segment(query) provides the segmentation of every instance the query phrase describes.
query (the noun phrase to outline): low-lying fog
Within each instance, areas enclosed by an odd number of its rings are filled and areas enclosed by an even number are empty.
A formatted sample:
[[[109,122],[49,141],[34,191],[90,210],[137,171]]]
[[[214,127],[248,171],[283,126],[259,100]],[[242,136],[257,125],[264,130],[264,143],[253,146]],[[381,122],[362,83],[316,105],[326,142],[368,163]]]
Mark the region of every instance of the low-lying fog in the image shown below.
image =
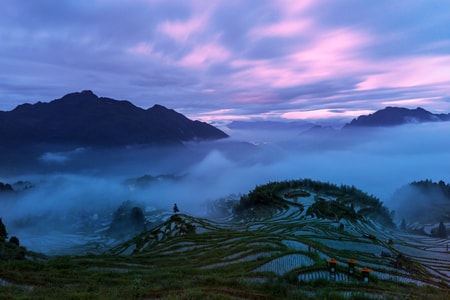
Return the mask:
[[[294,130],[282,131],[227,131],[232,138],[214,142],[190,143],[183,147],[157,149],[141,147],[130,147],[119,150],[96,150],[80,148],[57,152],[42,152],[25,166],[19,162],[17,169],[12,161],[0,170],[0,182],[12,184],[19,181],[30,182],[33,187],[26,189],[27,184],[14,185],[16,193],[0,193],[0,216],[6,226],[10,236],[16,235],[27,249],[51,253],[47,248],[57,245],[49,240],[52,232],[76,233],[79,229],[76,225],[78,216],[86,215],[95,220],[101,220],[103,215],[110,215],[125,200],[135,201],[147,210],[158,209],[170,212],[176,202],[181,212],[199,216],[206,215],[206,202],[233,194],[246,193],[258,185],[273,181],[306,178],[338,184],[352,185],[378,197],[389,207],[395,208],[397,204],[386,202],[398,188],[412,181],[427,179],[450,182],[450,140],[448,134],[450,126],[449,122],[439,123],[416,124],[385,129],[362,129],[358,131],[318,131],[303,133]],[[140,177],[147,174],[152,176],[173,175],[159,178],[147,186],[134,186],[127,179]]]

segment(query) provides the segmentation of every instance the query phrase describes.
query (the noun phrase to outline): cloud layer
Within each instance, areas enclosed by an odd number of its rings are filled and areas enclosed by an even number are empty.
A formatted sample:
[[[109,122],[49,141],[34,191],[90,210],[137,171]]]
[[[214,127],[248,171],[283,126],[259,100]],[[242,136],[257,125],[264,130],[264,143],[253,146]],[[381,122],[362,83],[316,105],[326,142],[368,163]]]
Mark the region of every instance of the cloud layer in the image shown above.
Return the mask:
[[[241,140],[228,139],[220,141],[188,144],[184,147],[168,148],[152,148],[94,149],[82,148],[64,152],[46,152],[24,162],[17,160],[11,170],[0,169],[0,182],[13,184],[18,181],[31,182],[35,187],[11,194],[0,193],[0,215],[12,235],[23,237],[24,244],[31,249],[48,249],[48,243],[41,243],[56,230],[73,234],[82,217],[104,216],[105,222],[110,221],[112,212],[124,201],[129,200],[137,202],[145,208],[160,209],[170,214],[174,202],[183,213],[199,216],[205,216],[208,201],[233,195],[246,194],[256,186],[270,182],[306,178],[337,184],[352,185],[379,198],[391,209],[396,209],[400,206],[392,196],[397,189],[411,182],[427,179],[450,182],[450,142],[448,138],[449,122],[404,125],[391,128],[366,129],[362,132],[348,130],[340,131],[299,133],[297,129],[272,129],[265,131],[244,130],[233,132],[232,136],[240,136]],[[144,187],[130,184],[128,179],[145,175],[171,174],[173,179],[156,180]],[[417,206],[416,198],[412,198],[407,201],[410,208]]]
[[[9,110],[23,102],[49,101],[76,90],[91,89],[100,95],[130,100],[145,109],[158,102],[194,118],[209,121],[250,118],[350,118],[364,111],[373,111],[392,104],[409,107],[422,106],[434,112],[449,112],[450,44],[450,4],[445,1],[377,1],[368,3],[355,0],[341,1],[292,1],[284,0],[262,1],[179,1],[145,0],[117,1],[95,0],[87,2],[1,0],[0,21],[0,110]]]

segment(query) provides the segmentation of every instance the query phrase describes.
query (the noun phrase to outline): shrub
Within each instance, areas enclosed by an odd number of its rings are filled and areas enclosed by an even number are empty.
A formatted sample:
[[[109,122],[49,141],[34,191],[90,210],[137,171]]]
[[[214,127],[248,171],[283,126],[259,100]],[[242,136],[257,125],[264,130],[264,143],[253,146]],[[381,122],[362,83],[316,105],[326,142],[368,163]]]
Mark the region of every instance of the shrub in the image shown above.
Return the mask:
[[[9,241],[9,243],[16,244],[14,245],[20,246],[19,240],[16,236],[12,236]]]

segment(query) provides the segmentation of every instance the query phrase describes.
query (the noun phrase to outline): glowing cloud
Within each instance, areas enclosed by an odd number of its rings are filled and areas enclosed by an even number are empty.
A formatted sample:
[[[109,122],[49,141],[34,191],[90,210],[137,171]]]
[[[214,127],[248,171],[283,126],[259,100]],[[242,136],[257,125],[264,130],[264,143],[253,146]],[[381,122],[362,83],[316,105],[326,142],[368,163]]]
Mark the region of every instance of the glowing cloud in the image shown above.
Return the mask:
[[[358,85],[358,89],[364,90],[391,87],[408,87],[446,83],[450,82],[450,56],[418,56],[414,57],[394,59],[385,61],[381,64],[377,64],[374,62],[372,67],[375,72],[367,77],[365,80]],[[450,88],[446,90],[449,92]]]
[[[450,38],[444,29],[450,28],[450,2],[440,1],[439,6],[420,2],[400,2],[395,5],[386,0],[364,2],[356,0],[342,1],[320,0],[295,1],[287,0],[260,1],[198,0],[174,1],[149,0],[119,1],[93,0],[89,3],[58,1],[52,4],[29,1],[2,0],[2,7],[9,8],[0,10],[0,95],[0,110],[11,109],[24,102],[48,101],[77,90],[89,89],[116,99],[127,99],[146,109],[157,103],[173,108],[184,107],[191,116],[221,109],[235,109],[233,116],[274,114],[278,116],[289,111],[325,111],[336,106],[351,111],[377,110],[389,103],[395,105],[418,104],[429,110],[444,110],[449,108],[448,100],[450,93],[450,58],[448,48]],[[220,118],[216,113],[211,118]]]
[[[186,67],[197,68],[212,65],[210,64],[218,63],[222,62],[226,60],[230,57],[230,52],[219,44],[215,44],[211,43],[213,44],[208,44],[200,45],[196,47],[179,61],[179,65]]]
[[[303,111],[294,111],[281,114],[281,117],[287,119],[318,119],[339,118],[353,118],[362,115],[366,115],[375,112],[371,110],[345,110],[317,109],[319,110]]]
[[[253,30],[251,34],[254,38],[271,37],[291,37],[302,33],[310,27],[311,22],[307,20],[289,20],[273,24],[267,25],[262,27],[258,27]]]

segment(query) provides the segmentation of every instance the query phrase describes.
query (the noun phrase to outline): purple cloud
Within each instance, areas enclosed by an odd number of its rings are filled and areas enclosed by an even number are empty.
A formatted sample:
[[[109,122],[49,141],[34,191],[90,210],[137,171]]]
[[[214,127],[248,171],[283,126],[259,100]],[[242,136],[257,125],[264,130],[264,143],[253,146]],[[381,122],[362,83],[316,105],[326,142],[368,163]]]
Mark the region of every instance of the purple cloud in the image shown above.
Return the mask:
[[[91,89],[99,95],[129,100],[145,108],[160,103],[193,117],[208,121],[249,118],[312,118],[335,115],[352,117],[362,112],[373,111],[390,104],[411,107],[422,106],[436,112],[450,112],[449,96],[450,90],[450,18],[447,14],[450,4],[443,1],[397,1],[394,6],[390,1],[363,2],[355,0],[341,1],[224,1],[171,1],[149,0],[116,1],[96,0],[87,2],[2,0],[0,15],[0,110],[10,110],[20,103],[52,100],[72,91]]]

